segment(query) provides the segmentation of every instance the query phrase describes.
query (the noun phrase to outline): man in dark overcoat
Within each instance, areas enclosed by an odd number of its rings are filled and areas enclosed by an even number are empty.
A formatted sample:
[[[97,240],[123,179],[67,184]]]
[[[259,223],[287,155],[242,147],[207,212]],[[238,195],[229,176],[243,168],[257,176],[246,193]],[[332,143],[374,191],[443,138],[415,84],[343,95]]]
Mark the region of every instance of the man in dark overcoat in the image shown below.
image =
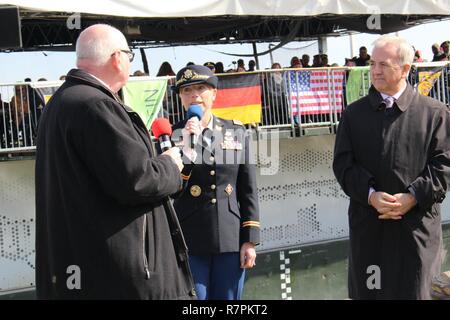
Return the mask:
[[[400,37],[384,36],[375,41],[370,64],[372,86],[367,96],[348,106],[339,124],[335,146],[333,167],[336,178],[346,194],[350,197],[349,216],[350,247],[349,258],[349,297],[355,299],[429,299],[432,278],[439,273],[442,259],[442,237],[440,205],[444,198],[450,182],[450,118],[448,109],[441,102],[418,94],[406,81],[414,56],[413,48]]]
[[[117,93],[128,79],[129,67],[134,55],[129,49],[126,39],[120,31],[108,25],[93,25],[82,32],[77,41],[77,69],[70,70],[62,87],[54,94],[41,117],[38,133],[36,163],[36,284],[38,299],[195,299],[195,292],[189,268],[186,246],[174,211],[168,196],[182,190],[180,171],[183,167],[179,149],[173,148],[156,157],[148,131],[140,117],[118,99]]]

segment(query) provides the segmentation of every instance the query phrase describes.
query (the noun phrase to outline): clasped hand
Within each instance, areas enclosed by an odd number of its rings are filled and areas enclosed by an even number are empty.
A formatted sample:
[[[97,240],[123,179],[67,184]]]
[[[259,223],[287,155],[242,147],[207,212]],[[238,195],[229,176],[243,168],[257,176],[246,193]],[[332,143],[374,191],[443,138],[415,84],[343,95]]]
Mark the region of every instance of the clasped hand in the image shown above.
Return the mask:
[[[379,214],[379,219],[392,219],[397,220],[401,219],[403,215],[413,208],[417,203],[416,199],[412,194],[408,193],[399,193],[392,195],[385,192],[373,192],[369,198],[369,204],[375,208]]]

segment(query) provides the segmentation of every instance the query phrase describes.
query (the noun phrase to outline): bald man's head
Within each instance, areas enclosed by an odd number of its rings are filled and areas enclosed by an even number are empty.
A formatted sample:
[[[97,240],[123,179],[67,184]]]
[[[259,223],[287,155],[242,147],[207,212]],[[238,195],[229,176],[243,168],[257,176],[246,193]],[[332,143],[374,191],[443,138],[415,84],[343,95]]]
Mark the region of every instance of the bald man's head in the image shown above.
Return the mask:
[[[89,27],[81,32],[76,45],[77,63],[78,68],[102,80],[114,93],[124,86],[129,76],[129,69],[133,56],[129,48],[126,40],[123,34],[118,30],[112,26],[101,24],[97,24]]]
[[[87,28],[81,32],[76,44],[77,65],[79,68],[80,61],[84,60],[89,62],[89,64],[100,66],[104,65],[109,59],[112,53],[119,49],[128,49],[128,45],[125,37],[119,30],[111,26],[103,24],[96,24]]]

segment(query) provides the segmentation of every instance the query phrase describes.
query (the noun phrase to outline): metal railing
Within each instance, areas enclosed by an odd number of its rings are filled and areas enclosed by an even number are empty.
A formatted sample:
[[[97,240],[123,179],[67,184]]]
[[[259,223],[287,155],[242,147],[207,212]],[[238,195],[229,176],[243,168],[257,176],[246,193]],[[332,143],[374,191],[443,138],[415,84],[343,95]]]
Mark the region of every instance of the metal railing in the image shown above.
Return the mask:
[[[26,83],[22,83],[11,85],[0,85],[0,151],[20,152],[33,151],[35,148],[35,141],[39,119],[45,105],[45,99],[42,92]]]
[[[258,130],[271,129],[290,130],[295,137],[304,134],[304,128],[329,127],[332,134],[341,116],[342,112],[349,103],[347,95],[347,81],[351,71],[359,70],[359,93],[360,97],[367,95],[371,84],[369,67],[342,67],[336,68],[281,69],[258,71],[261,88],[261,105],[262,109],[261,120],[257,125]],[[424,63],[414,65],[409,76],[408,81],[415,87],[418,83],[422,72],[426,73],[441,69],[436,81],[432,87],[429,95],[449,106],[449,90],[448,81],[450,77],[450,64],[446,62]],[[302,90],[297,89],[305,80],[301,77],[303,73],[322,73],[317,77],[327,86],[321,92],[327,95],[324,102],[313,110],[308,110],[308,107],[302,107],[307,97],[294,93]],[[175,123],[185,118],[185,112],[178,97],[169,89],[160,115],[168,117],[171,123]],[[340,82],[341,86],[333,85]]]
[[[333,133],[343,111],[349,102],[347,99],[349,95],[347,83],[352,70],[368,70],[368,67],[340,67],[338,68],[280,69],[257,71],[261,88],[261,121],[255,124],[257,131],[275,129],[284,130],[292,136],[303,136],[309,128],[325,128],[329,133]],[[18,153],[34,151],[38,122],[46,102],[51,95],[62,82],[47,82],[0,84],[0,153]],[[419,82],[425,78],[430,77],[435,78],[435,82],[429,85],[429,95],[449,106],[449,96],[450,64],[445,62],[414,65],[408,79],[411,84],[417,87]],[[186,115],[179,96],[170,89],[174,82],[174,77],[165,77],[168,83],[166,92],[158,116],[166,117],[173,124],[183,120]],[[358,96],[366,95],[370,86],[370,74],[366,71],[360,73]],[[137,76],[133,81],[141,81]],[[145,77],[142,81],[148,81],[149,77]]]

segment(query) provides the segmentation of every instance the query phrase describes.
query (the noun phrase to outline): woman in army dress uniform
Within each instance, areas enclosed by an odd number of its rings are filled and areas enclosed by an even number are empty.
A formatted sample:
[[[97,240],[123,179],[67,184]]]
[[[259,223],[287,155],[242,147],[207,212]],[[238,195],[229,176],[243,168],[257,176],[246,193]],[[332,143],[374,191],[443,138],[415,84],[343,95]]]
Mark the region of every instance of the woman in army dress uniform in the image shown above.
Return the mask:
[[[196,117],[177,123],[174,127],[174,141],[176,136],[183,137],[184,168],[181,173],[184,183],[184,188],[181,194],[176,198],[174,203],[189,250],[191,267],[199,299],[224,300],[240,299],[243,288],[245,269],[254,267],[256,255],[255,247],[259,242],[260,227],[255,165],[250,163],[249,138],[244,127],[240,122],[221,119],[212,115],[211,110],[216,95],[218,79],[207,66],[191,65],[180,70],[177,75],[174,89],[179,95],[186,111],[193,105],[199,105],[203,111],[201,120]],[[190,134],[198,137],[196,145],[192,149],[190,143]]]

